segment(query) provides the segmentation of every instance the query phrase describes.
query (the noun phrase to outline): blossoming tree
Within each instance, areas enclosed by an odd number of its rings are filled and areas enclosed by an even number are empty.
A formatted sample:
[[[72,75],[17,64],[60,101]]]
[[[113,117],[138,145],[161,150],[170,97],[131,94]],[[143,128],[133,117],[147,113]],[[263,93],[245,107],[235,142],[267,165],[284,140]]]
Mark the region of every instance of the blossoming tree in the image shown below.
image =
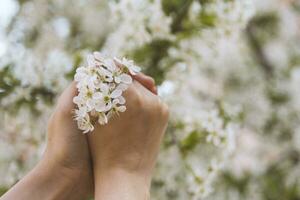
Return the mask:
[[[0,174],[1,178],[0,187],[4,189],[12,185],[30,169],[40,156],[44,147],[45,125],[58,95],[74,77],[76,66],[86,63],[84,59],[89,52],[98,51],[114,56],[126,56],[135,60],[144,72],[154,77],[159,87],[159,94],[169,104],[171,111],[171,119],[155,174],[152,189],[153,199],[300,199],[300,164],[299,160],[300,146],[299,117],[300,103],[300,28],[300,6],[298,1],[270,0],[129,0],[111,1],[107,4],[103,1],[73,1],[71,7],[68,1],[56,0],[34,0],[30,1],[18,0],[19,9],[7,28],[7,51],[0,59],[0,128]]]

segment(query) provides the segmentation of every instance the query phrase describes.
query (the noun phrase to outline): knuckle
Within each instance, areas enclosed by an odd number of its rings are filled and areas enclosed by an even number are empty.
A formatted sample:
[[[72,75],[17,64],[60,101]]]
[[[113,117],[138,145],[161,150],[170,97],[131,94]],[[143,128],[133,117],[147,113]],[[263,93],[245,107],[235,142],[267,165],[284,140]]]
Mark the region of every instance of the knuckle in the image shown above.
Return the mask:
[[[168,104],[163,103],[165,102],[160,101],[160,114],[162,115],[160,115],[163,122],[164,122],[168,121],[169,117],[169,109],[167,105]]]
[[[159,98],[157,98],[155,104],[154,102],[155,107],[156,108],[152,110],[156,112],[154,113],[159,119],[163,121],[167,121],[169,117],[169,110],[167,104],[166,104]]]
[[[162,106],[162,115],[164,119],[168,120],[170,115],[170,111],[168,105],[165,103],[163,103]]]
[[[59,104],[58,110],[57,108],[54,115],[57,117],[67,118],[68,117],[72,117],[73,113],[71,108],[70,110],[70,106],[66,105],[62,105],[64,104],[60,105]]]
[[[143,101],[144,103],[143,98],[143,96],[136,90],[135,90],[133,98],[133,102],[136,107],[141,108],[143,107]]]
[[[62,96],[61,95],[58,99],[58,101],[53,114],[54,115],[56,116],[69,117],[73,115],[73,111],[76,107],[75,103],[73,103],[73,99],[71,100],[67,99],[67,100]]]
[[[141,108],[143,105],[143,98],[135,84],[133,84],[125,91],[124,96],[127,102],[128,101],[133,106],[137,108]]]

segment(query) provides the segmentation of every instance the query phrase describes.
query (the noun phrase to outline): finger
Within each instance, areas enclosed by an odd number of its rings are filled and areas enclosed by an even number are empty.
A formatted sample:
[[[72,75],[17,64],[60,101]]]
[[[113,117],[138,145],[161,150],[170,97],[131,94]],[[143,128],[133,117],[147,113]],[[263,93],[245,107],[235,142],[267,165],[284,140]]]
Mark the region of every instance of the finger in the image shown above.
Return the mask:
[[[157,89],[155,85],[155,82],[153,78],[142,73],[140,73],[136,75],[133,75],[133,78],[141,84],[146,88],[152,92],[152,93],[157,94]]]
[[[142,73],[137,73],[139,74],[133,75],[134,78],[142,84],[151,88],[155,87],[155,80],[153,78]]]
[[[78,93],[77,86],[76,88],[76,83],[74,80],[63,92],[59,98],[58,101],[58,105],[59,109],[60,109],[66,112],[70,112],[70,114],[75,107],[75,104],[73,103],[73,99]]]
[[[60,97],[60,99],[63,99],[65,101],[73,101],[73,99],[78,93],[77,87],[76,86],[76,82],[74,81],[72,82],[71,83],[71,84],[65,89]]]
[[[135,89],[140,92],[141,96],[146,97],[144,98],[149,98],[150,96],[150,99],[157,99],[158,97],[157,95],[147,88],[142,84],[138,81],[136,79],[133,83],[134,89]]]

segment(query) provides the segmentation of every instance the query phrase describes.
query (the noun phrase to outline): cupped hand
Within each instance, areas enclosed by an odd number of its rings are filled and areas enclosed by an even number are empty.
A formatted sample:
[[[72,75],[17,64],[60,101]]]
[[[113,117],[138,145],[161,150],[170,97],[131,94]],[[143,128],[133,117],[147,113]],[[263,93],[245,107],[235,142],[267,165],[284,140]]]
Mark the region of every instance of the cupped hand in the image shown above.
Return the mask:
[[[91,159],[88,146],[87,138],[77,127],[76,121],[73,118],[73,111],[76,107],[73,103],[73,97],[77,95],[76,83],[72,82],[70,86],[65,90],[59,98],[57,105],[48,123],[47,146],[44,156],[44,160],[50,161],[59,167],[56,167],[65,173],[74,185],[76,189],[77,193],[77,199],[87,198],[93,194],[93,176]]]
[[[144,86],[135,80],[132,85],[125,92],[124,96],[126,100],[127,111],[119,115],[112,118],[107,125],[97,125],[92,133],[88,134],[88,139],[93,161],[94,170],[96,199],[121,199],[125,200],[144,199],[149,199],[149,190],[153,169],[155,165],[160,144],[167,126],[168,118],[168,108],[159,98],[156,94],[156,89],[153,82],[149,80],[149,84]],[[111,187],[115,190],[111,192]]]

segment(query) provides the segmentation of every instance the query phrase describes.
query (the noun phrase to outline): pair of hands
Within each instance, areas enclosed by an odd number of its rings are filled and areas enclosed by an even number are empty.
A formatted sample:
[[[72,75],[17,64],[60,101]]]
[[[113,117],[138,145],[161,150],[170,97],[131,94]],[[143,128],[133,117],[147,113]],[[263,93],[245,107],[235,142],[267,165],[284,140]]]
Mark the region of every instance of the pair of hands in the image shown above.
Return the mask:
[[[152,78],[142,74],[139,74],[134,77],[134,82],[125,92],[127,110],[118,117],[112,118],[108,124],[103,126],[97,124],[93,133],[84,135],[78,130],[76,122],[73,119],[72,110],[76,107],[72,102],[73,97],[77,94],[76,84],[72,83],[64,92],[59,99],[57,106],[49,122],[48,129],[48,138],[46,151],[42,159],[32,171],[6,194],[0,200],[23,199],[86,199],[94,195],[96,199],[115,200],[113,199],[134,200],[149,199],[149,192],[152,173],[156,160],[160,144],[166,128],[168,119],[168,110],[166,105],[160,101],[156,94],[156,87]]]

